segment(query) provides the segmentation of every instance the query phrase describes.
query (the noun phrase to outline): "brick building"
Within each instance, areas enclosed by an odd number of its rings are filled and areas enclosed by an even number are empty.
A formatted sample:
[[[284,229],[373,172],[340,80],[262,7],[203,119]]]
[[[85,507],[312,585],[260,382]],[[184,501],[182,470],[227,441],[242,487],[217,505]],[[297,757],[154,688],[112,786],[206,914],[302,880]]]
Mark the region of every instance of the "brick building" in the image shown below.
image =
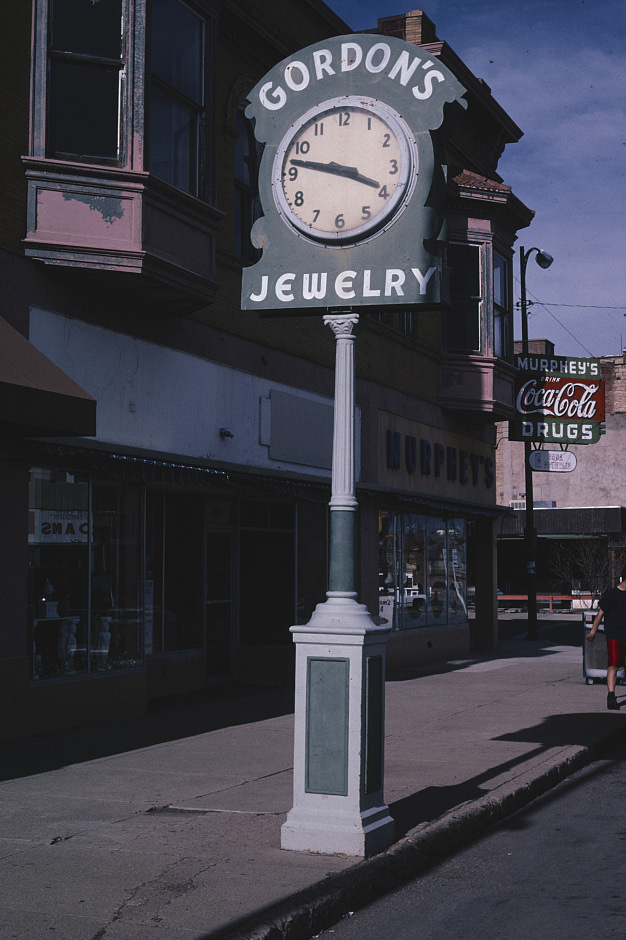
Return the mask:
[[[259,210],[255,176],[260,154],[243,110],[249,90],[278,61],[304,46],[349,30],[321,0],[220,0],[108,0],[35,0],[1,6],[3,137],[0,153],[2,304],[0,315],[0,551],[4,593],[0,627],[0,696],[13,718],[2,734],[30,734],[85,721],[142,712],[153,699],[228,681],[288,681],[294,658],[289,626],[305,622],[326,591],[327,505],[330,493],[334,340],[319,316],[272,320],[240,309],[241,270],[256,258],[247,233]],[[446,312],[409,309],[363,315],[357,346],[359,561],[360,600],[390,624],[389,661],[404,663],[466,652],[469,647],[468,580],[476,588],[476,642],[486,648],[495,643],[495,422],[511,414],[513,399],[511,268],[515,233],[533,217],[496,172],[501,150],[522,132],[420,12],[380,20],[377,31],[419,43],[424,55],[445,63],[466,89],[467,110],[450,105],[434,142],[445,169],[446,262],[453,272],[452,308]],[[431,468],[416,458],[421,445],[437,456]]]

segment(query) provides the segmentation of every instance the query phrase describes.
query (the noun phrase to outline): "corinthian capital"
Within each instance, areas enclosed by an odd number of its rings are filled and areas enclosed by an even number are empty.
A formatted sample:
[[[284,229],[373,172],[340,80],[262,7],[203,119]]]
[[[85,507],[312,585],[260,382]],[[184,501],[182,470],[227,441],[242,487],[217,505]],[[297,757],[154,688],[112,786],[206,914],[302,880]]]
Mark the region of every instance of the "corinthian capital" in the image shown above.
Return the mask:
[[[344,314],[334,314],[324,315],[323,319],[324,325],[329,325],[336,338],[352,336],[354,327],[359,323],[359,314],[349,313]]]

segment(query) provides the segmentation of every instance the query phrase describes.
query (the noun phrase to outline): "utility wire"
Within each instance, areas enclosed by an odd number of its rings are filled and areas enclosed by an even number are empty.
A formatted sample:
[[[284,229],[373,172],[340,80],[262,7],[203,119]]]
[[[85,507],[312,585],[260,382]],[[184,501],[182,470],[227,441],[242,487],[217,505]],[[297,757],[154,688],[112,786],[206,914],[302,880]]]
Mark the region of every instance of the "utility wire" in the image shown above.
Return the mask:
[[[544,308],[546,313],[555,320],[560,327],[584,350],[591,358],[595,358],[593,354],[569,328],[565,326],[553,312],[547,309],[548,304],[545,304],[538,300],[527,288],[527,295],[530,294],[534,297],[530,304],[540,306]],[[569,306],[565,304],[549,304],[556,306]],[[516,282],[518,279],[516,276],[515,278]],[[571,306],[578,306],[576,305],[568,305]],[[619,309],[626,309],[620,307]]]
[[[626,306],[598,305],[592,305],[572,304],[553,302],[541,302],[541,306],[551,306],[568,307],[590,309],[603,309],[622,310],[626,310]]]

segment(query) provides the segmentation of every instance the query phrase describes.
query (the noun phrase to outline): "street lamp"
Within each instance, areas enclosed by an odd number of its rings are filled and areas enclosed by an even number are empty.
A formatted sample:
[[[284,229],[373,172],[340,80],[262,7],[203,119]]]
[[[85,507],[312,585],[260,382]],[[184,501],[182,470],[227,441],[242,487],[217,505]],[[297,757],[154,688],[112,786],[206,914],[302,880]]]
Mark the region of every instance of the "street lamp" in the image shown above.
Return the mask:
[[[533,471],[530,463],[531,441],[524,441],[526,505],[526,524],[525,528],[527,585],[528,625],[527,639],[538,639],[537,622],[536,574],[536,558],[537,536],[534,521]],[[535,262],[542,268],[547,270],[553,262],[553,257],[544,251],[535,247],[526,250],[520,246],[521,317],[522,329],[522,351],[525,356],[529,354],[528,341],[528,320],[527,311],[528,305],[526,293],[526,269],[528,261],[532,253],[536,252]]]

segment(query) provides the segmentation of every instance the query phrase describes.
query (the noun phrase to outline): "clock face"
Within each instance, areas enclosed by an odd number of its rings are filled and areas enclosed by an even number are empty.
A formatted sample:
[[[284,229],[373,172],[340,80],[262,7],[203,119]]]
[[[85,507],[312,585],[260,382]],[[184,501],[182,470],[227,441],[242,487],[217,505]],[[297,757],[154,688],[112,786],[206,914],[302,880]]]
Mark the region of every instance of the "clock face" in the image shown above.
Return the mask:
[[[357,96],[346,96],[325,102],[313,108],[291,127],[277,150],[272,173],[272,189],[278,211],[289,226],[313,241],[339,245],[363,241],[390,225],[404,209],[414,189],[417,173],[417,149],[414,137],[403,119],[387,105],[374,99]]]

